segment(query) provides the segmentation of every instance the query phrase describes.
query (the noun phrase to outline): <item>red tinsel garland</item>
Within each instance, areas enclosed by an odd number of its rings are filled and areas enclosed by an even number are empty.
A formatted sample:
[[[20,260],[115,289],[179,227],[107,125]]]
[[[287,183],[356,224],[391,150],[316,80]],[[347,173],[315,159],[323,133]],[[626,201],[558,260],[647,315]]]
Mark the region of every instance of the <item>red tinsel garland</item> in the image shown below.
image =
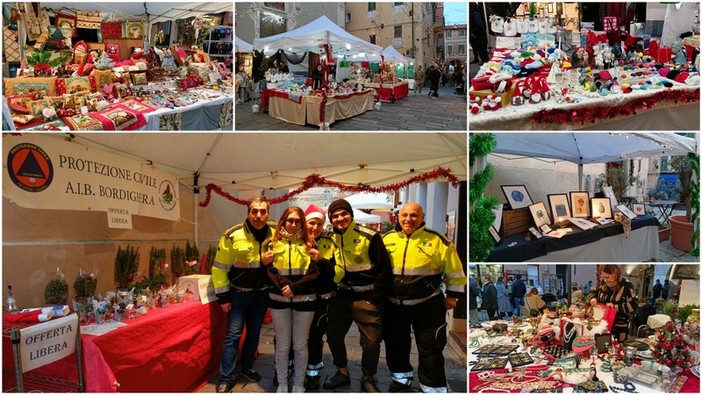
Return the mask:
[[[531,123],[551,123],[555,124],[574,123],[594,123],[600,120],[613,118],[619,116],[629,116],[634,115],[639,111],[644,111],[655,107],[660,101],[671,101],[677,103],[688,103],[700,101],[700,89],[693,91],[677,91],[667,90],[657,93],[651,97],[642,98],[638,98],[618,106],[602,106],[578,109],[560,109],[542,110],[535,113],[531,119]]]
[[[376,193],[381,192],[397,191],[413,183],[425,182],[440,178],[447,178],[455,189],[461,182],[452,174],[450,169],[446,169],[439,167],[429,172],[424,173],[394,184],[375,186],[353,185],[348,185],[329,180],[318,174],[312,174],[306,177],[301,186],[294,190],[282,196],[274,198],[268,200],[270,204],[276,204],[284,202],[297,195],[313,187],[334,187],[347,192],[372,192]],[[202,207],[208,206],[211,200],[211,194],[213,191],[219,195],[229,200],[242,205],[247,205],[246,200],[237,198],[224,191],[217,185],[211,183],[206,186],[206,196],[204,201],[198,204]]]

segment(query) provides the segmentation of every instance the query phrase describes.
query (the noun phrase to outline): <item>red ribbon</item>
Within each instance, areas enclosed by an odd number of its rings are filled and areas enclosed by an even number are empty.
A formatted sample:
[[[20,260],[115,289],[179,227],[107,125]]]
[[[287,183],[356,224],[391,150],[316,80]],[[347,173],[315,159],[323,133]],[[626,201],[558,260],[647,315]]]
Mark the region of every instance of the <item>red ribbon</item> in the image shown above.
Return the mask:
[[[457,188],[460,182],[452,173],[450,169],[439,167],[431,171],[418,175],[397,183],[377,186],[350,185],[344,184],[330,180],[318,174],[312,174],[307,176],[300,187],[279,197],[269,199],[269,204],[277,204],[282,203],[299,194],[313,187],[334,187],[346,192],[369,192],[380,193],[384,192],[397,191],[404,188],[413,183],[419,183],[426,182],[440,178],[444,178],[448,180],[454,188]],[[246,205],[247,201],[231,195],[223,190],[217,185],[211,183],[206,186],[206,199],[198,204],[202,207],[208,206],[211,200],[211,195],[213,191],[219,195],[229,200],[242,205]]]

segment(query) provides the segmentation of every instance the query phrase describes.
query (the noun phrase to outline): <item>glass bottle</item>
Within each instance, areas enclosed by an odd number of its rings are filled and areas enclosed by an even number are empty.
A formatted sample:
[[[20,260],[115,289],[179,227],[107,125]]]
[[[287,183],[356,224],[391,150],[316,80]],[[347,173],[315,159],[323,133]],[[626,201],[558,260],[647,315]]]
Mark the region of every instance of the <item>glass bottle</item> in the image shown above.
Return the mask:
[[[8,285],[8,295],[6,303],[6,307],[9,312],[12,312],[18,310],[15,298],[14,298],[11,285]]]

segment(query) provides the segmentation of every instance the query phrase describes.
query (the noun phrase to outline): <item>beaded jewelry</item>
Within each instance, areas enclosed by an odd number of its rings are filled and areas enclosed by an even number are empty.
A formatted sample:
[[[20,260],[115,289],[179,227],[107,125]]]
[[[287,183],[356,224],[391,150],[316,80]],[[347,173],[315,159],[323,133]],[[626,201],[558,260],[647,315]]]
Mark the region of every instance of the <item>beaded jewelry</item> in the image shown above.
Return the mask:
[[[618,393],[620,392],[637,393],[635,385],[632,383],[628,381],[624,383],[624,387],[618,387],[610,385],[609,388],[613,391],[611,392]]]

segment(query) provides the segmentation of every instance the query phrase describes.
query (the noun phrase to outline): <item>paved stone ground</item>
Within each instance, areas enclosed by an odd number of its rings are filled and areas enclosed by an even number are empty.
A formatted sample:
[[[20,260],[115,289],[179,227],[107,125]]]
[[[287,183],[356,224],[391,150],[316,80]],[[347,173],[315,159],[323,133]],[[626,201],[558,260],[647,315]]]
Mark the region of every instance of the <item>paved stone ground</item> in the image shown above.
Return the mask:
[[[240,376],[237,379],[232,393],[247,393],[276,392],[276,388],[273,384],[274,370],[274,346],[273,342],[274,332],[272,324],[264,324],[259,345],[259,355],[253,367],[263,376],[261,382],[245,382]],[[445,366],[449,388],[449,392],[456,392],[467,393],[467,356],[463,350],[449,334],[448,344],[444,350]],[[356,325],[352,324],[351,328],[346,338],[346,342],[352,385],[338,388],[335,392],[359,392],[360,388],[361,366],[360,367],[361,349],[359,342],[359,335]],[[376,380],[381,392],[386,392],[391,381],[385,358],[385,350],[383,342]],[[323,360],[325,367],[321,377],[322,382],[329,376],[335,374],[335,368],[332,363],[332,358],[326,341]],[[411,359],[415,373],[415,380],[412,387],[419,387],[417,376],[417,349],[413,341]],[[215,391],[217,377],[215,375],[199,392],[211,393]],[[320,392],[331,392],[320,387]]]
[[[380,131],[401,130],[438,130],[461,131],[467,130],[466,96],[454,94],[455,88],[447,86],[439,88],[439,99],[433,99],[428,96],[428,88],[424,88],[422,95],[413,96],[413,91],[409,91],[409,96],[393,103],[382,102],[380,111],[372,110],[351,118],[335,122],[330,126],[330,130],[356,130],[367,131],[376,130]],[[251,113],[251,105],[261,103],[257,100],[235,105],[235,130],[239,131],[246,130],[271,131],[285,130],[306,131],[315,131],[320,129],[316,126],[312,125],[301,126],[285,122],[274,118],[264,113]]]
[[[685,252],[677,249],[672,246],[670,238],[660,243],[659,259],[655,262],[690,262],[699,263],[700,259],[696,257],[692,257],[689,252]],[[685,212],[676,210],[670,215],[685,215]]]

